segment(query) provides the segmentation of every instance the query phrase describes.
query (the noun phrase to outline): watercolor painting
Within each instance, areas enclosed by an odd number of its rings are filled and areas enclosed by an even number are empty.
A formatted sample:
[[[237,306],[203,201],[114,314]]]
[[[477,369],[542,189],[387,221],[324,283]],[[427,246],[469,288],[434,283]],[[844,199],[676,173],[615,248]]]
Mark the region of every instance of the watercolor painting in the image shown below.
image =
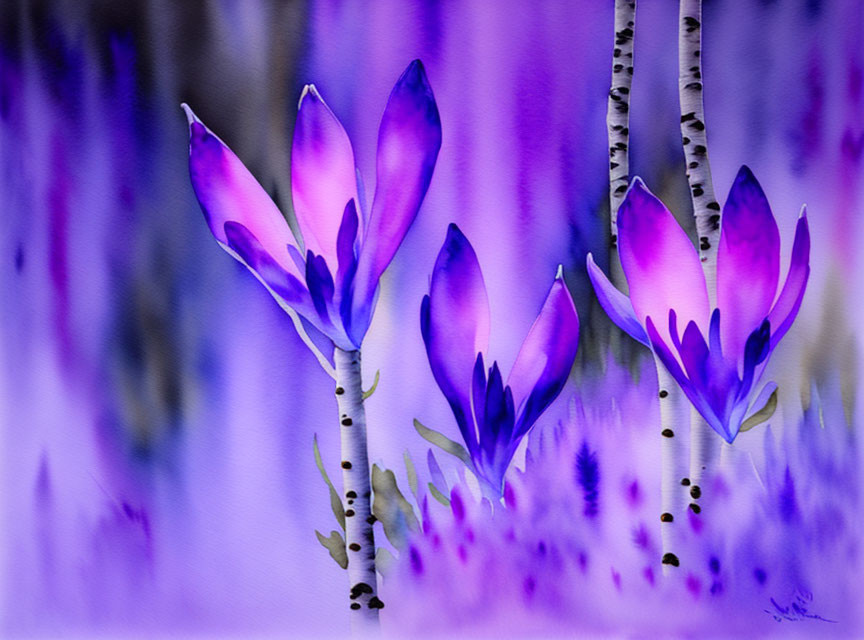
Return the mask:
[[[0,632],[3,638],[864,638],[864,485],[862,481],[864,254],[864,8],[858,0],[188,0],[5,0],[0,7]]]

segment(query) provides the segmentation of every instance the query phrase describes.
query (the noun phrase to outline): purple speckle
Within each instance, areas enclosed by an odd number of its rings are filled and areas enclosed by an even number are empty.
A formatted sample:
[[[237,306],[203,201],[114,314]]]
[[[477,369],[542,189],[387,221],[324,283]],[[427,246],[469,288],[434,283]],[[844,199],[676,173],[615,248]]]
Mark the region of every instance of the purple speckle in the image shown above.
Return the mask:
[[[787,523],[792,522],[795,518],[798,511],[794,482],[788,465],[786,468],[783,486],[779,494],[779,509],[782,520]]]
[[[458,491],[455,488],[451,493],[451,508],[455,519],[457,523],[463,522],[465,518],[465,513],[464,504]]]
[[[698,577],[691,573],[686,577],[686,586],[688,590],[693,596],[694,598],[698,598],[701,590],[701,583]]]
[[[467,555],[467,550],[464,545],[460,544],[458,547],[457,551],[459,559],[463,564],[467,563],[468,556]]]
[[[765,571],[759,567],[754,570],[754,577],[756,581],[757,581],[759,585],[764,585],[767,579],[767,575]]]
[[[523,582],[523,590],[526,598],[531,598],[536,590],[536,583],[535,579],[531,576],[526,576]]]
[[[421,555],[419,551],[413,544],[410,548],[409,555],[411,568],[415,575],[419,575],[423,573],[423,563]]]
[[[513,487],[509,482],[505,482],[504,489],[504,496],[505,504],[507,508],[512,510],[516,510],[517,506],[517,502],[515,494]]]
[[[633,542],[636,546],[644,550],[648,550],[651,544],[650,535],[644,523],[641,523],[638,529],[635,529],[632,536]]]
[[[712,574],[719,574],[720,568],[720,564],[719,560],[716,556],[712,556],[709,561],[709,568]]]
[[[14,263],[15,269],[17,273],[21,273],[23,270],[25,262],[25,255],[23,245],[22,243],[19,243],[16,249],[14,259]]]
[[[653,586],[655,585],[655,576],[653,568],[650,566],[646,566],[643,572],[643,575],[648,583]]]
[[[593,518],[599,513],[599,487],[600,475],[596,452],[590,451],[587,442],[583,442],[575,461],[577,483],[582,487],[584,503],[583,513],[586,517]]]
[[[627,498],[631,507],[636,508],[642,503],[642,492],[638,480],[634,479],[632,483],[630,483],[627,489]]]
[[[588,562],[588,558],[587,554],[582,550],[578,555],[578,562],[579,566],[583,573],[587,571]]]

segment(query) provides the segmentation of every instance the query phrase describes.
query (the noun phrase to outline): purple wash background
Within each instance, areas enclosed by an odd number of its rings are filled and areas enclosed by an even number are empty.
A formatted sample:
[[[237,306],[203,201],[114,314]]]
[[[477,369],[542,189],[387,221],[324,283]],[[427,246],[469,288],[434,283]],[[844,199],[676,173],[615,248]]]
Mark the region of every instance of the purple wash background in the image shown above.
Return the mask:
[[[583,321],[583,342],[573,382],[539,425],[536,437],[554,427],[581,383],[599,377],[609,329],[592,298],[584,267],[587,250],[601,257],[607,244],[605,110],[611,60],[611,3],[426,3],[389,0],[372,3],[127,3],[122,10],[95,2],[6,2],[0,10],[0,300],[0,358],[2,625],[4,635],[261,634],[340,634],[346,630],[345,576],[316,542],[313,531],[335,528],[310,449],[316,431],[328,469],[337,478],[338,443],[332,385],[264,289],[212,241],[188,182],[186,124],[178,104],[185,100],[233,148],[287,212],[290,206],[287,150],[301,86],[312,81],[344,123],[371,193],[375,134],[390,86],[410,59],[422,58],[438,100],[444,131],[442,151],[426,202],[382,283],[377,312],[364,346],[364,377],[381,368],[381,384],[367,405],[371,460],[394,469],[405,487],[402,453],[407,447],[422,470],[427,447],[410,426],[413,417],[456,438],[456,424],[428,369],[419,329],[419,306],[448,222],[456,222],[471,239],[484,270],[493,318],[490,352],[507,371],[561,261]],[[803,403],[820,396],[833,429],[860,424],[857,323],[864,282],[860,264],[864,88],[864,58],[859,38],[864,22],[857,0],[778,2],[706,2],[704,75],[711,158],[718,195],[724,197],[740,164],[749,163],[768,194],[782,235],[785,270],[798,208],[808,203],[813,239],[811,282],[798,321],[773,357],[765,378],[778,380],[785,419],[772,419],[772,430],[795,432]],[[679,138],[674,3],[643,2],[639,7],[631,121],[632,167],[692,230]],[[853,495],[840,522],[860,514],[857,474],[841,476]],[[755,452],[763,445],[755,430],[735,443]],[[642,401],[655,412],[653,383],[642,382]],[[409,625],[410,607],[391,618]],[[448,478],[458,467],[439,455]],[[574,443],[590,425],[576,421]]]

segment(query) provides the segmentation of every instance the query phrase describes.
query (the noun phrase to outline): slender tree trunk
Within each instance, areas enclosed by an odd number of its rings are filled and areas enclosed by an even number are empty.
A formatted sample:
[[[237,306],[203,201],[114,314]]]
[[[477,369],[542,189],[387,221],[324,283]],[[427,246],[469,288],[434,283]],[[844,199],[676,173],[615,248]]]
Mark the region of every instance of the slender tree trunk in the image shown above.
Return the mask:
[[[711,176],[704,111],[701,54],[702,45],[701,40],[702,27],[701,0],[681,0],[679,11],[679,94],[681,113],[681,131],[687,169],[687,173],[699,241],[700,258],[705,272],[709,295],[713,307],[716,288],[716,259],[720,230],[720,206],[716,200]]]
[[[609,148],[610,222],[611,243],[609,264],[611,280],[616,287],[626,292],[628,287],[621,267],[618,251],[617,214],[629,184],[629,125],[630,95],[634,68],[635,0],[615,0],[614,41],[611,82],[607,108],[607,127]],[[660,419],[659,441],[661,460],[661,513],[662,567],[665,575],[679,565],[679,559],[675,551],[676,533],[684,511],[679,483],[683,469],[682,436],[675,431],[680,419],[676,414],[680,392],[677,385],[659,361],[655,358],[658,380]]]
[[[633,73],[633,60],[636,0],[615,0],[615,11],[614,26],[615,34],[611,80],[607,109],[607,124],[610,162],[609,166],[611,246],[610,251],[610,274],[613,284],[626,292],[626,284],[618,257],[617,230],[617,213],[628,187],[629,181],[629,113],[630,95]]]
[[[717,433],[713,431],[702,416],[693,408],[691,412],[691,428],[690,443],[691,449],[689,478],[690,484],[687,488],[689,496],[689,508],[696,513],[701,513],[700,499],[703,493],[703,480],[706,474],[719,455],[720,445],[723,441]]]
[[[700,259],[703,267],[711,310],[716,306],[716,261],[720,232],[720,206],[716,199],[711,174],[703,103],[702,54],[702,0],[679,0],[679,96],[681,112],[681,131],[691,197],[699,242]],[[713,438],[718,438],[700,415],[694,411],[691,418],[691,481],[700,483],[704,472],[711,467],[717,451]]]
[[[680,405],[680,388],[659,360],[655,358],[658,380],[658,389],[660,413],[661,487],[661,513],[660,518],[662,553],[661,561],[664,575],[669,575],[680,563],[680,555],[677,551],[683,518],[685,514],[681,483],[686,471],[683,433],[679,432],[678,427],[682,422],[678,409]]]
[[[377,627],[378,611],[383,605],[377,595],[377,583],[373,526],[374,522],[371,512],[371,488],[366,435],[366,424],[361,375],[361,355],[359,350],[347,351],[336,348],[334,355],[336,378],[336,395],[338,404],[341,439],[343,490],[342,500],[345,508],[346,522],[345,538],[348,561],[347,569],[350,585],[349,597],[352,628],[355,632],[367,632]]]

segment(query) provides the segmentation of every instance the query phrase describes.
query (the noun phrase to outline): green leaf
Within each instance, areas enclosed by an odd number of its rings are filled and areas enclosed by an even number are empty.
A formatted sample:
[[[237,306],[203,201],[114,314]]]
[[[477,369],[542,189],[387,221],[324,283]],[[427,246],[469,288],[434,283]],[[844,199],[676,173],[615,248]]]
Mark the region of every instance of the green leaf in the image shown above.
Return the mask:
[[[382,576],[386,577],[396,560],[392,553],[386,547],[381,547],[377,549],[375,556],[375,565],[376,569]]]
[[[430,482],[429,481],[428,485],[430,492],[435,499],[439,502],[446,507],[450,507],[450,500],[438,490],[434,483]]]
[[[418,479],[415,466],[408,450],[406,449],[403,454],[409,486],[414,497],[417,498],[418,490]]]
[[[368,391],[363,392],[361,400],[364,401],[370,397],[376,390],[379,382],[380,376],[380,370],[377,370],[375,376],[372,387]]]
[[[404,548],[407,541],[408,531],[420,531],[419,522],[410,504],[404,497],[398,487],[394,473],[390,470],[381,470],[377,465],[373,465],[371,478],[374,495],[372,510],[373,515],[381,522],[386,536],[393,546],[400,550]]]
[[[778,404],[777,389],[775,389],[761,409],[754,413],[744,421],[738,432],[745,432],[762,423],[770,419],[775,412]]]
[[[414,419],[414,426],[417,431],[423,438],[442,449],[444,451],[460,459],[469,469],[473,471],[474,467],[470,457],[464,446],[448,438],[442,434],[425,426],[416,419]]]
[[[337,564],[343,569],[347,569],[348,564],[348,560],[345,542],[340,533],[336,531],[331,531],[330,537],[326,537],[317,530],[315,532],[320,543],[328,550],[330,555]]]
[[[344,532],[345,529],[345,514],[344,507],[339,496],[324,467],[317,441],[317,433],[313,437],[313,447],[316,464],[325,482],[329,488],[331,508],[336,519]]]

